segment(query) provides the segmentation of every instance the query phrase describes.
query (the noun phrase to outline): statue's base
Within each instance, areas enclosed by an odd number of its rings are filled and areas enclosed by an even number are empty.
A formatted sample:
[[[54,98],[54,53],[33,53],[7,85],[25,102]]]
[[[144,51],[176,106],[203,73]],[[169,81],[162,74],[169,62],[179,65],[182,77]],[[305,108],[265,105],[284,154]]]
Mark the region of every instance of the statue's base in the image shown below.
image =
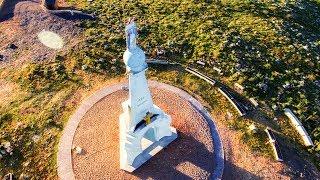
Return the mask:
[[[143,150],[143,152],[136,157],[133,163],[133,165],[129,165],[128,163],[122,163],[120,164],[120,168],[126,171],[131,172],[132,172],[138,168],[159,152],[165,147],[169,145],[172,142],[178,137],[177,132],[175,128],[171,127],[172,136],[166,136],[162,138],[158,141],[151,143],[153,142],[146,140],[148,139],[143,139],[142,143],[144,143],[143,146],[148,146],[147,148]],[[148,144],[153,143],[150,145]]]
[[[59,165],[71,162],[70,168],[77,180],[96,179],[128,179],[132,180],[149,179],[210,179],[210,176],[218,166],[215,157],[216,148],[213,143],[211,132],[207,122],[191,102],[195,102],[188,96],[180,95],[166,89],[158,84],[151,84],[151,90],[154,101],[162,110],[171,116],[172,120],[171,126],[177,129],[179,137],[169,144],[170,140],[162,146],[169,145],[157,153],[157,148],[150,148],[151,154],[156,154],[132,173],[119,168],[121,163],[120,140],[119,136],[120,132],[119,115],[123,112],[121,108],[122,102],[126,100],[128,96],[128,91],[124,90],[119,90],[110,94],[105,96],[92,106],[85,114],[79,111],[82,115],[75,114],[80,122],[72,126],[77,126],[74,137],[70,136],[66,136],[71,143],[67,145],[83,148],[83,154],[72,153],[72,159],[68,156],[63,156],[64,159],[60,159]],[[143,151],[148,143],[145,139],[150,139],[148,135],[140,140],[142,150],[139,154]],[[155,141],[151,139],[151,144]],[[63,178],[68,180],[73,178]],[[64,140],[61,144],[65,144]],[[67,170],[63,172],[69,173]],[[59,147],[63,150],[64,147]],[[150,158],[152,156],[147,154]],[[69,174],[62,174],[67,176]],[[69,122],[74,123],[74,121]]]

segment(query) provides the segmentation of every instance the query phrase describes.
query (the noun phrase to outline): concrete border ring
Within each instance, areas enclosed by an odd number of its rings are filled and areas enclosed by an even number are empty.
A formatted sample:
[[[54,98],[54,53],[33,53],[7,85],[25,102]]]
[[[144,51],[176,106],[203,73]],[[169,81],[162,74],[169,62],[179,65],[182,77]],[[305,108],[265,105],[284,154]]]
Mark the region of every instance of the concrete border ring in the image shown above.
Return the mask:
[[[58,147],[57,159],[58,173],[59,179],[66,180],[74,180],[75,176],[73,171],[72,158],[72,150],[73,138],[76,132],[78,125],[83,117],[91,107],[103,98],[108,95],[119,90],[123,90],[123,87],[127,86],[127,83],[121,83],[106,87],[98,91],[85,100],[71,117],[68,122],[64,129],[63,133],[60,139]],[[224,155],[223,146],[215,123],[211,117],[209,112],[202,106],[200,102],[186,92],[176,87],[166,84],[155,81],[148,80],[149,87],[152,87],[167,90],[174,93],[187,100],[204,118],[208,124],[210,128],[212,138],[214,147],[214,158],[216,166],[214,170],[211,175],[211,179],[221,179],[223,174],[224,166]]]

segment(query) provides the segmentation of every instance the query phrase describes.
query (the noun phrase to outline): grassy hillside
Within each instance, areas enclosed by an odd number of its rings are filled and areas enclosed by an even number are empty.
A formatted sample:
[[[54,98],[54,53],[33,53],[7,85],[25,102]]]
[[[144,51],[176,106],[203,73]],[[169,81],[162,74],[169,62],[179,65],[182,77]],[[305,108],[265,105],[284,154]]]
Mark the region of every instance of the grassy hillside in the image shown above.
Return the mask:
[[[276,112],[282,113],[283,109],[287,107],[292,109],[301,120],[317,146],[312,150],[320,152],[320,123],[319,119],[320,111],[320,82],[320,11],[315,1],[304,0],[296,1],[239,1],[235,0],[209,1],[154,1],[150,0],[136,1],[102,1],[97,0],[87,5],[83,2],[83,6],[87,11],[95,13],[99,17],[97,21],[84,23],[87,30],[86,34],[89,39],[86,48],[79,53],[84,60],[80,63],[84,68],[102,70],[116,69],[115,62],[119,62],[125,46],[123,31],[124,25],[127,18],[133,16],[137,18],[137,22],[140,28],[140,43],[149,57],[165,58],[169,60],[186,64],[192,64],[199,60],[206,62],[205,68],[201,67],[208,75],[215,75],[213,67],[221,68],[224,75],[220,78],[227,83],[237,82],[245,86],[245,96],[254,97],[260,101],[264,102]]]
[[[99,18],[95,21],[83,22],[82,26],[85,30],[86,41],[77,48],[73,48],[73,53],[64,57],[58,56],[50,62],[29,64],[17,69],[10,68],[0,69],[0,80],[16,84],[13,88],[14,92],[4,104],[0,103],[0,151],[10,142],[10,146],[13,150],[11,155],[3,156],[0,162],[0,177],[12,171],[17,175],[24,173],[29,176],[36,176],[40,179],[56,179],[56,150],[59,137],[68,118],[83,99],[98,88],[110,83],[110,79],[124,74],[124,66],[122,62],[122,54],[125,49],[124,26],[128,17],[135,16],[140,30],[139,42],[149,57],[155,57],[162,58],[192,66],[199,60],[206,62],[206,67],[200,67],[202,71],[230,85],[235,81],[245,86],[245,95],[249,97],[255,97],[280,113],[284,107],[291,107],[302,121],[317,146],[309,150],[314,154],[320,151],[319,88],[315,82],[320,79],[319,75],[320,39],[320,11],[314,1],[291,1],[286,4],[284,0],[274,1],[263,0],[257,1],[241,0],[204,1],[191,0],[169,1],[165,0],[115,1],[94,0],[90,3],[86,0],[68,0],[81,8],[93,13]],[[177,76],[173,76],[168,72],[160,73],[152,70],[151,75],[185,86],[187,90],[206,97],[211,106],[228,106],[220,103],[220,96],[216,96],[216,91],[210,91],[207,84],[200,84],[198,80]],[[248,143],[253,149],[269,151],[265,144],[265,136],[256,141]],[[239,124],[232,124],[239,129],[244,129],[253,122],[241,120]],[[223,69],[223,76],[218,76],[212,67],[217,67]],[[286,128],[285,134],[292,134],[287,123],[283,123]]]

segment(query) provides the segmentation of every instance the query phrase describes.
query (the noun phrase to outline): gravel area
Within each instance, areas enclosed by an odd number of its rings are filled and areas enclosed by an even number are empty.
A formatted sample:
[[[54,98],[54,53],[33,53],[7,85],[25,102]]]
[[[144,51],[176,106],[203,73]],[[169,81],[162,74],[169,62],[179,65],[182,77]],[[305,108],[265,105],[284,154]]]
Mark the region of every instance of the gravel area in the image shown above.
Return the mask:
[[[122,112],[121,104],[128,96],[128,92],[121,90],[107,96],[93,106],[86,114],[81,121],[74,138],[73,145],[83,148],[83,154],[79,155],[73,153],[73,166],[76,179],[170,179],[175,178],[182,179],[208,179],[215,166],[213,154],[213,145],[209,128],[206,122],[202,117],[188,102],[177,95],[164,90],[155,89],[151,89],[155,103],[167,113],[171,115],[173,121],[172,125],[177,128],[179,137],[176,140],[141,167],[132,173],[128,173],[119,169],[118,115]]]

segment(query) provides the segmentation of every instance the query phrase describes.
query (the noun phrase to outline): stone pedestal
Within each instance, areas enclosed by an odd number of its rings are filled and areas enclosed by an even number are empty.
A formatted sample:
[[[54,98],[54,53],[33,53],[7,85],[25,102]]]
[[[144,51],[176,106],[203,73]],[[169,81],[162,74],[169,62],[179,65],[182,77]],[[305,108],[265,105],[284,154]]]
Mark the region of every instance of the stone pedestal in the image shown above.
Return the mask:
[[[123,122],[127,121],[130,117],[128,111],[125,111],[125,113],[121,114],[119,119],[120,129],[120,168],[129,172],[132,172],[139,167],[157,153],[177,138],[177,134],[176,129],[170,126],[171,120],[170,116],[164,114],[157,117],[149,124],[139,128],[134,131],[130,132],[126,132],[126,128]],[[126,107],[126,102],[122,104]],[[155,109],[159,107],[155,107]]]
[[[158,152],[170,143],[177,138],[177,133],[175,128],[171,127],[171,117],[165,113],[157,106],[153,104],[151,96],[145,76],[145,70],[138,73],[129,75],[129,99],[123,102],[122,105],[123,112],[120,116],[119,119],[120,155],[120,168],[129,172],[133,171],[139,167]],[[153,115],[148,123],[144,120],[148,113]]]

